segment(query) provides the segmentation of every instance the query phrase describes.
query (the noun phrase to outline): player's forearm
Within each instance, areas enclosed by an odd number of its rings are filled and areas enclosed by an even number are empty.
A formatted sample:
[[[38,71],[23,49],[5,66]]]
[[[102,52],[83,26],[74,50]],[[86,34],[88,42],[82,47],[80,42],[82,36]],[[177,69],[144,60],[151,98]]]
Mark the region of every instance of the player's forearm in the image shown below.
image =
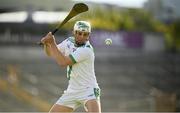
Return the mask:
[[[58,49],[56,44],[52,44],[51,47],[51,57],[52,57],[56,60],[59,65],[64,67],[67,66],[67,61],[66,63],[67,59],[66,56],[62,54],[60,50]]]
[[[61,53],[61,51],[59,50],[55,41],[55,39],[51,32],[46,35],[46,36],[42,38],[41,42],[44,44],[48,44],[48,47],[45,46],[45,50],[47,54],[48,55],[55,59],[56,61],[59,65],[64,67],[68,65],[72,65],[73,63],[69,57],[67,57]]]
[[[44,50],[47,55],[47,56],[51,56],[52,52],[51,54],[50,45],[51,44],[44,44]]]

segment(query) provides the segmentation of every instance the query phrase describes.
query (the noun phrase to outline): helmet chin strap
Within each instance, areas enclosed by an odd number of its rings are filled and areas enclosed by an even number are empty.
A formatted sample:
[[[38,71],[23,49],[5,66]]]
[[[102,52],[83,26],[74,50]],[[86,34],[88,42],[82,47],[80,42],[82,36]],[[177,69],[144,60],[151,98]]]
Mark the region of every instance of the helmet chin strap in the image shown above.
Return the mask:
[[[85,42],[81,44],[79,44],[75,42],[76,46],[75,44],[76,47],[80,47],[84,45],[85,45],[86,42]]]

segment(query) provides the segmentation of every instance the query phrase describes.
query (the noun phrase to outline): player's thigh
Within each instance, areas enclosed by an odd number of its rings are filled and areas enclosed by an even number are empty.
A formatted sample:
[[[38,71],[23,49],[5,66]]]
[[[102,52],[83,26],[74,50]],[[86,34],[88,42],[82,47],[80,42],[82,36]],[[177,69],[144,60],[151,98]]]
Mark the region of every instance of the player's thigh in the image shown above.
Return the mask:
[[[67,113],[70,112],[68,113],[73,112],[73,109],[69,107],[64,106],[62,105],[54,104],[50,110],[49,113],[61,112],[65,112]]]
[[[88,100],[85,105],[88,111],[88,112],[92,112],[101,113],[101,107],[100,100],[94,99],[90,100]]]

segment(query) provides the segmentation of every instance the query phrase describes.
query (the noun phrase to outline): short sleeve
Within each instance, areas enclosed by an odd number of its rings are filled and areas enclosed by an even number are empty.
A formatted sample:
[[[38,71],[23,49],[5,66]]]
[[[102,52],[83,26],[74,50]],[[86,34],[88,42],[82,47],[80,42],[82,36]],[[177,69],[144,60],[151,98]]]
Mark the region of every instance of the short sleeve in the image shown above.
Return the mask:
[[[63,53],[65,52],[65,45],[67,40],[64,40],[64,41],[57,45],[58,49]]]
[[[74,63],[80,62],[89,58],[90,58],[93,53],[91,49],[86,47],[82,48],[79,48],[75,51],[69,55],[69,56],[73,62]]]

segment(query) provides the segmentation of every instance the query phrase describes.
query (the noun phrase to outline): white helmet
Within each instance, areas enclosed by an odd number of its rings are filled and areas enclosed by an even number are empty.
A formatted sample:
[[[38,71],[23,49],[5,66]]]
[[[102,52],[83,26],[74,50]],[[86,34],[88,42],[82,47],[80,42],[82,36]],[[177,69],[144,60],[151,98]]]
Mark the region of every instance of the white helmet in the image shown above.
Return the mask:
[[[89,33],[91,32],[91,26],[89,22],[85,21],[77,21],[74,26],[74,31],[90,32]]]

